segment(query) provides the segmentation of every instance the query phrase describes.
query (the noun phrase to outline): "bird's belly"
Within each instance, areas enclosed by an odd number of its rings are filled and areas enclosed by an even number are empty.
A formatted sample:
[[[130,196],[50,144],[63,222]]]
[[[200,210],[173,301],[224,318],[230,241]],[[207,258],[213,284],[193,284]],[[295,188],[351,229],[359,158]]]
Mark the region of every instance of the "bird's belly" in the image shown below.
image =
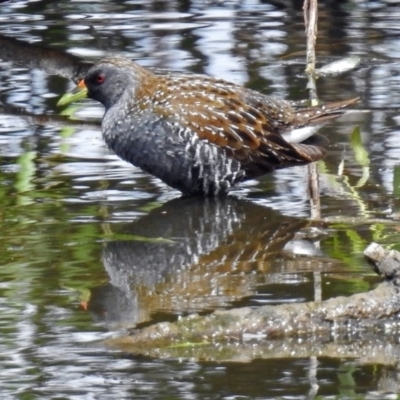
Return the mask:
[[[227,152],[218,146],[198,138],[196,134],[175,124],[162,120],[143,121],[139,124],[129,124],[128,129],[121,129],[121,124],[110,124],[105,117],[103,121],[103,135],[107,144],[118,156],[149,173],[159,178],[167,184],[187,195],[196,195],[213,196],[225,193],[236,183],[245,179],[245,174],[239,162],[228,156]]]

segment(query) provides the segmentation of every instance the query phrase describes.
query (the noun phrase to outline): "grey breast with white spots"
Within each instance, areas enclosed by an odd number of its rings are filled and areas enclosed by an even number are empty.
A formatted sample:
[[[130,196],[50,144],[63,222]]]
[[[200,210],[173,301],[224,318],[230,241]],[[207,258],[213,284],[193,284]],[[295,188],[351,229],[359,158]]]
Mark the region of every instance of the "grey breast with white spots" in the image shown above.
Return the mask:
[[[159,116],[152,112],[152,108],[140,109],[129,99],[124,99],[124,94],[114,106],[107,110],[102,123],[103,136],[108,146],[121,158],[164,181],[165,183],[187,195],[197,195],[214,196],[228,192],[232,186],[244,179],[245,175],[239,162],[228,156],[225,150],[207,141],[200,140],[194,132],[170,118]]]

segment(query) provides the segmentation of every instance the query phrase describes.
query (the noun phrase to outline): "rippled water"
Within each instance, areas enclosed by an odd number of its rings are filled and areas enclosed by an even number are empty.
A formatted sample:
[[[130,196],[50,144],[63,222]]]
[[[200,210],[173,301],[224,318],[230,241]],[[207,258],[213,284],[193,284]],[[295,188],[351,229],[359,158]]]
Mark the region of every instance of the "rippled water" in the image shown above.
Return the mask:
[[[91,102],[75,110],[74,117],[94,125],[76,128],[53,123],[39,124],[13,112],[0,113],[0,318],[0,394],[3,399],[109,399],[147,398],[250,399],[303,398],[382,398],[398,391],[397,367],[394,362],[359,359],[335,354],[319,358],[317,349],[310,358],[294,351],[287,358],[257,359],[243,353],[241,358],[230,359],[228,353],[215,360],[176,359],[158,360],[107,349],[98,342],[132,327],[175,318],[180,315],[236,306],[308,301],[318,297],[319,280],[323,299],[369,290],[378,281],[361,256],[366,245],[373,240],[398,249],[399,160],[400,152],[398,106],[400,102],[399,26],[400,8],[395,2],[327,1],[320,5],[317,55],[321,64],[354,54],[362,58],[360,67],[339,77],[320,78],[317,83],[320,97],[326,101],[362,96],[359,108],[373,111],[353,113],[323,129],[331,142],[327,158],[320,165],[321,219],[309,221],[308,167],[283,170],[241,186],[226,203],[182,201],[178,193],[151,176],[123,162],[105,148],[97,122],[102,118],[102,107]],[[93,60],[111,53],[126,55],[145,65],[214,75],[278,97],[296,100],[306,98],[304,71],[305,40],[300,2],[222,1],[97,1],[8,1],[0,4],[0,33],[32,43],[39,43]],[[17,107],[34,114],[58,115],[61,111],[55,103],[74,84],[63,78],[0,61],[0,105]],[[349,137],[356,126],[360,127],[362,140],[371,161],[369,170],[358,163]],[[395,339],[382,345],[382,354],[389,354]]]

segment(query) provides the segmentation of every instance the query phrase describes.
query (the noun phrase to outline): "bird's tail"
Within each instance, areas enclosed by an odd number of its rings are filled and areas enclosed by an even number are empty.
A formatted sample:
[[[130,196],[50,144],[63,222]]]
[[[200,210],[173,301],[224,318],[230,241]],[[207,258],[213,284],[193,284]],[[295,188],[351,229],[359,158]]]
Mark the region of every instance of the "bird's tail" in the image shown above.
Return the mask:
[[[355,98],[333,102],[322,105],[304,108],[298,108],[297,111],[299,113],[303,116],[308,118],[308,124],[323,124],[329,120],[337,118],[342,115],[346,111],[342,110],[355,103],[361,98],[357,97]]]

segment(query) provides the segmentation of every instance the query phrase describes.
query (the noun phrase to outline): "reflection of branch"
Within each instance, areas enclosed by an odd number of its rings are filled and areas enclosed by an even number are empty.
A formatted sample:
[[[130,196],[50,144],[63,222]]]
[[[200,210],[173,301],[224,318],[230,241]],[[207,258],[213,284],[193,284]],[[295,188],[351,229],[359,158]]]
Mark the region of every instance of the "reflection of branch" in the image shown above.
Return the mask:
[[[398,289],[400,270],[400,253],[392,251],[388,252],[382,249],[376,244],[365,252],[374,264],[374,269],[386,279],[375,289],[366,293],[356,294],[349,297],[339,297],[320,302],[311,302],[299,304],[285,304],[274,306],[269,305],[253,309],[248,307],[224,311],[217,311],[205,317],[197,316],[191,316],[183,318],[175,323],[160,323],[133,333],[131,336],[110,341],[109,344],[121,346],[135,352],[151,354],[155,348],[161,348],[178,343],[205,343],[213,342],[224,343],[255,339],[290,337],[318,337],[323,340],[332,335],[346,335],[350,333],[366,331],[371,332],[383,332],[391,328],[396,329],[396,320],[390,319],[400,314],[400,302]]]
[[[50,125],[58,127],[64,127],[71,126],[78,129],[99,129],[100,123],[92,122],[84,122],[76,120],[72,120],[67,117],[57,115],[53,115],[35,114],[29,112],[24,109],[10,106],[6,106],[0,105],[0,114],[5,115],[18,116],[25,120],[29,123],[39,125]]]
[[[317,163],[313,163],[308,166],[308,190],[310,202],[311,210],[311,219],[319,220],[321,219],[320,198],[319,175],[318,177]]]
[[[91,64],[85,64],[80,57],[72,55],[56,49],[47,48],[43,46],[22,41],[13,38],[0,35],[0,59],[3,61],[9,61],[22,67],[30,69],[37,68],[42,70],[49,74],[59,75],[75,80],[83,76]]]
[[[356,365],[376,365],[397,366],[400,355],[400,346],[395,335],[382,335],[382,333],[372,333],[367,337],[350,331],[340,335],[330,336],[326,336],[323,341],[315,336],[301,341],[296,338],[289,338],[273,340],[258,340],[255,346],[255,340],[243,341],[234,345],[215,343],[210,343],[197,346],[174,346],[159,348],[145,348],[142,352],[149,356],[160,358],[183,358],[223,362],[223,361],[246,362],[256,359],[274,360],[272,359],[302,359],[312,357],[338,359],[357,358]],[[124,338],[108,340],[108,345],[115,346],[127,352],[137,351],[132,348],[132,343]]]

